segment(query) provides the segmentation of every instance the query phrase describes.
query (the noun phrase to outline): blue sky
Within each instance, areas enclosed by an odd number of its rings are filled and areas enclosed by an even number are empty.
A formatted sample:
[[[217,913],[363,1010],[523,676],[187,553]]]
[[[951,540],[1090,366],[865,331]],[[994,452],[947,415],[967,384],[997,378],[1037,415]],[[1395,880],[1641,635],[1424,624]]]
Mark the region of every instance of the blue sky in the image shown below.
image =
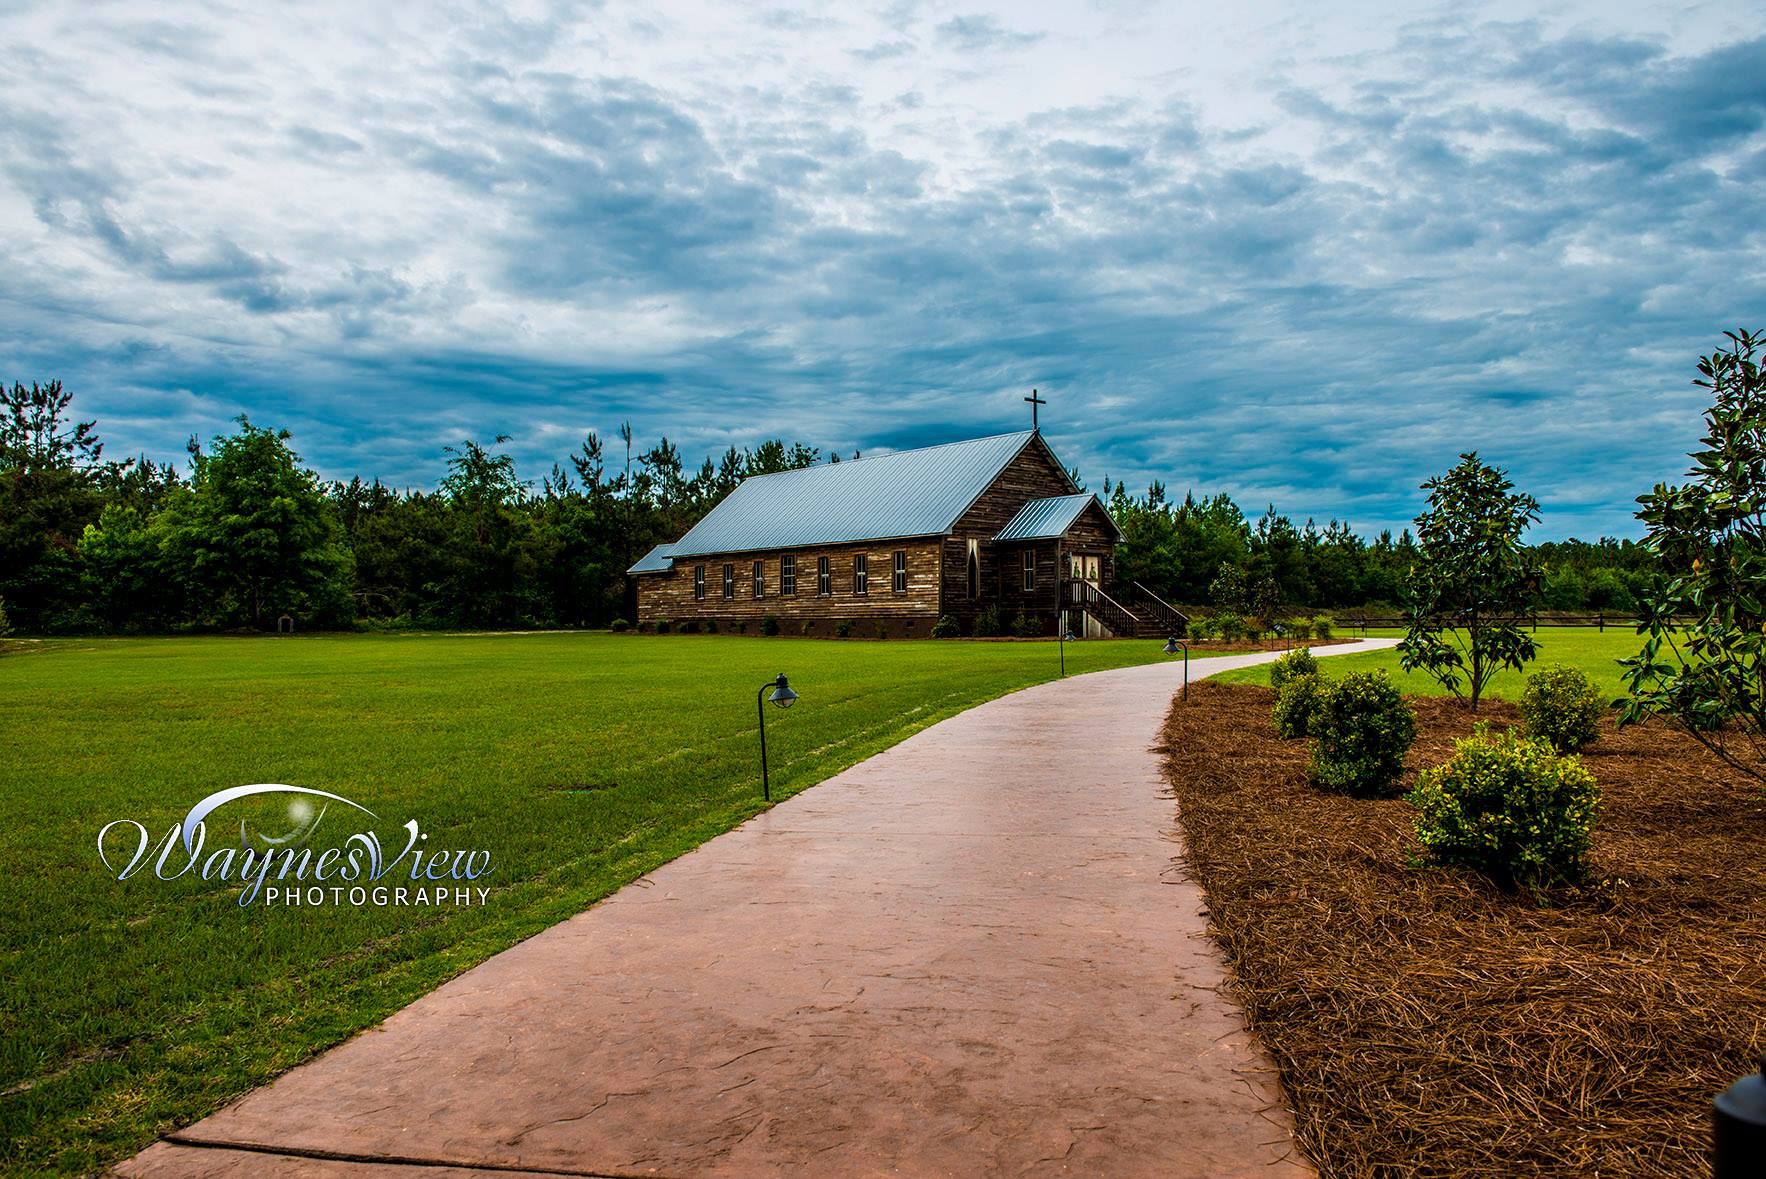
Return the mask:
[[[1416,514],[1419,482],[1474,447],[1543,501],[1541,536],[1636,535],[1631,498],[1681,471],[1700,431],[1693,363],[1729,327],[1766,325],[1766,37],[1748,5],[904,4],[877,9],[670,4],[0,4],[0,38],[12,77],[0,100],[0,378],[65,380],[116,452],[170,457],[240,414],[289,430],[319,472],[432,487],[448,444],[503,433],[528,478],[625,419],[697,456],[776,435],[866,453],[1021,427],[1032,385],[1049,397],[1044,429],[1089,481],[1151,479],[1374,530]]]

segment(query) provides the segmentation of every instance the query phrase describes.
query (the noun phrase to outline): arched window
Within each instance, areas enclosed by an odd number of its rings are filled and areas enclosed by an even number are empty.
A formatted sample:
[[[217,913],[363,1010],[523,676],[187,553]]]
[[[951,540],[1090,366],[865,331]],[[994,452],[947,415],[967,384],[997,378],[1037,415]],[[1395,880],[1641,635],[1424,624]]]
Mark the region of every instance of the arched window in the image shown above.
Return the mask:
[[[967,566],[967,590],[969,599],[977,599],[980,594],[980,576],[978,554],[978,541],[971,539],[968,543]]]

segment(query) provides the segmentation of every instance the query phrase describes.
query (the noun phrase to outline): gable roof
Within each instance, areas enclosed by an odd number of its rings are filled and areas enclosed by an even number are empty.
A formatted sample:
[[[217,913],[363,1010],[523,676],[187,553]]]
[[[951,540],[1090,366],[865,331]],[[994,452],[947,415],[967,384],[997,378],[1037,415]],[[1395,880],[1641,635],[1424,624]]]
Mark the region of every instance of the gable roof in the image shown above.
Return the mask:
[[[670,543],[662,543],[655,546],[627,570],[628,575],[654,572],[668,572],[672,567],[672,555],[676,546]]]
[[[1008,464],[1039,436],[1033,430],[1012,433],[747,478],[672,547],[671,558],[946,534]]]
[[[1123,538],[1121,532],[1095,493],[1078,493],[1028,501],[993,539],[997,541],[1019,541],[1060,538],[1089,506],[1095,503],[1119,541]]]

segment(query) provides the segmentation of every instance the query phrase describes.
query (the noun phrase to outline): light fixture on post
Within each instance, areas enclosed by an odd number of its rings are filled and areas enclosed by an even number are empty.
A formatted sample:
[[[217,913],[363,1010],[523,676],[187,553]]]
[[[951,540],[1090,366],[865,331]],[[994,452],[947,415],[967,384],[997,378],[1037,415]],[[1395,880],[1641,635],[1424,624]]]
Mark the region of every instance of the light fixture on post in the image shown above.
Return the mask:
[[[1065,647],[1067,643],[1077,641],[1076,637],[1069,628],[1058,640],[1058,644],[1061,650],[1061,676],[1065,677]]]
[[[763,781],[763,798],[770,802],[770,785],[768,771],[765,729],[765,702],[770,701],[780,708],[789,708],[800,696],[789,687],[786,675],[780,673],[775,679],[763,682],[757,694],[757,706],[759,718],[760,747]],[[769,696],[768,688],[772,689]]]
[[[1189,653],[1187,641],[1180,640],[1174,635],[1169,637],[1163,649],[1164,653],[1168,655],[1177,654],[1180,648],[1184,658],[1183,667],[1183,676],[1182,699],[1187,703]]]

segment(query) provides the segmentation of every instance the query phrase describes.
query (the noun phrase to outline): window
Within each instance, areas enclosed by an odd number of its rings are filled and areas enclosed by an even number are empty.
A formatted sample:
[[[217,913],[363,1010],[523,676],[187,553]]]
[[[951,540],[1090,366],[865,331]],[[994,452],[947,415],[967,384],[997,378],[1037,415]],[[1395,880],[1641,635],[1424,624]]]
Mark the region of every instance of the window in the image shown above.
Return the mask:
[[[829,557],[823,556],[818,558],[817,594],[823,596],[831,596],[831,579]]]
[[[972,538],[968,541],[967,556],[967,596],[971,599],[977,599],[980,595],[980,575],[978,555],[978,542]]]
[[[704,599],[706,590],[705,582],[706,578],[706,569],[703,565],[695,566],[694,581],[694,599]]]
[[[907,588],[906,551],[898,550],[894,552],[893,559],[892,590],[897,593],[905,593]]]
[[[722,566],[723,584],[723,596],[726,600],[735,598],[735,583],[734,564],[727,563]]]
[[[853,591],[855,595],[864,595],[868,593],[868,557],[864,554],[854,555],[853,564]]]
[[[796,593],[796,581],[795,558],[793,554],[782,555],[780,562],[780,594],[793,597]]]
[[[1023,553],[1023,589],[1030,592],[1036,588],[1036,555],[1033,549],[1026,549]]]
[[[756,560],[752,563],[751,584],[752,597],[757,599],[765,596],[765,572],[764,561]]]

